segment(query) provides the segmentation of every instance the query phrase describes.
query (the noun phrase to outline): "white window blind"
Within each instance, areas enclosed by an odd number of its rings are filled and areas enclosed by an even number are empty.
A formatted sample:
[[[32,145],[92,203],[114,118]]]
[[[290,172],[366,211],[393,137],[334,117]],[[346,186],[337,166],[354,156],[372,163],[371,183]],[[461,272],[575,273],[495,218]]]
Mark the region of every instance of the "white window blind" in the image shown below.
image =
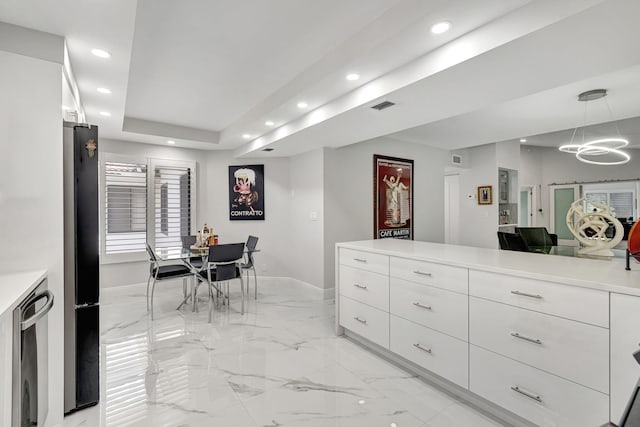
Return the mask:
[[[589,200],[602,203],[609,206],[608,199],[608,192],[586,192],[585,197]],[[592,212],[597,208],[590,203],[586,201],[586,208],[585,213]]]
[[[147,164],[115,162],[106,161],[104,165],[105,187],[105,254],[113,254],[145,251],[146,238]]]
[[[192,167],[174,167],[157,165],[154,172],[154,194],[155,244],[155,248],[181,246],[181,236],[191,235],[191,187]]]
[[[597,201],[606,204],[615,211],[615,216],[618,218],[623,218],[634,217],[634,200],[635,196],[633,191],[597,191],[592,192],[585,192],[585,196],[590,200]],[[588,202],[586,206],[587,212],[591,212],[594,207]]]
[[[634,217],[634,192],[611,192],[610,195],[610,206],[614,208],[616,213],[617,218],[625,218]]]

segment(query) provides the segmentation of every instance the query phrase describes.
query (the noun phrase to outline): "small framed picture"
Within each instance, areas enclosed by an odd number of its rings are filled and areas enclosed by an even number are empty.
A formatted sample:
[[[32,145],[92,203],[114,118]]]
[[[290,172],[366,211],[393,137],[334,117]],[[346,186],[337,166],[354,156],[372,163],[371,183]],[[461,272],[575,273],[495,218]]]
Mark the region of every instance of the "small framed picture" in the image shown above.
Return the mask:
[[[479,186],[477,190],[477,196],[478,204],[481,205],[488,205],[492,204],[492,186]]]

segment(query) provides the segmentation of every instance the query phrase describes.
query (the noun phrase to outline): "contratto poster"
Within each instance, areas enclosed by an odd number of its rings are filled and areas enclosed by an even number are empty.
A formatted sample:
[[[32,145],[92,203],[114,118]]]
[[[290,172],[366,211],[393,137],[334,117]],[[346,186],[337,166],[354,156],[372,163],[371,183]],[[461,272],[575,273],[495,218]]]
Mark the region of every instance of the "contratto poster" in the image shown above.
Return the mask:
[[[374,155],[374,239],[388,238],[413,239],[413,160],[404,159],[379,155]]]
[[[229,219],[233,221],[238,220],[264,220],[265,216],[264,203],[265,199],[264,190],[264,165],[247,165],[245,166],[229,166]]]

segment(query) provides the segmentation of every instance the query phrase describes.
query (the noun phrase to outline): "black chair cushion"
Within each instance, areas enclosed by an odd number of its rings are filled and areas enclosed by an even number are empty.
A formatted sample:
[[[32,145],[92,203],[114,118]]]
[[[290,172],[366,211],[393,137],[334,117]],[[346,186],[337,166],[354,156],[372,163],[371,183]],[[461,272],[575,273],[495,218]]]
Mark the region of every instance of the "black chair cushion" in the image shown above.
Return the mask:
[[[201,257],[191,257],[189,262],[194,268],[199,269],[203,266],[203,261]]]
[[[240,269],[237,265],[233,264],[226,265],[219,265],[211,269],[211,281],[222,281],[235,279],[241,277]],[[204,270],[199,272],[199,276],[206,281],[208,280],[208,274],[206,270]]]
[[[165,265],[158,267],[156,279],[166,279],[172,277],[181,277],[193,274],[188,267],[178,264],[173,264],[171,265]],[[154,269],[153,274],[156,275],[156,269]]]

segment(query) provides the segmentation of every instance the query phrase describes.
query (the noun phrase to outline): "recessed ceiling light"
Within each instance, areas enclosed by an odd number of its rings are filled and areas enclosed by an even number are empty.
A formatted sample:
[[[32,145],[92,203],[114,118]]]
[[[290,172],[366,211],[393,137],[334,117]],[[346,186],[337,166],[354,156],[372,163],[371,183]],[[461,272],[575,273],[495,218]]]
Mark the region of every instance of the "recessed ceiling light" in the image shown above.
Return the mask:
[[[99,113],[101,115],[106,117],[110,117],[111,115],[111,113],[109,112],[103,111]]]
[[[112,55],[108,52],[104,50],[100,49],[92,49],[91,52],[94,55],[101,58],[110,58],[111,56]]]
[[[302,102],[298,102],[297,105],[298,108],[303,109],[308,107],[308,104],[306,102],[300,101]]]
[[[431,28],[431,32],[435,34],[441,34],[447,32],[451,27],[451,23],[447,21],[443,21],[433,25]]]
[[[244,134],[243,133],[242,138],[246,140],[251,139],[251,135],[249,134]]]
[[[174,145],[175,143],[176,142],[172,140],[168,140],[167,143],[171,145]]]
[[[526,143],[527,141],[527,139],[525,138],[521,138],[520,141],[522,143]]]
[[[265,124],[267,126],[273,126],[276,124],[272,121],[266,121]]]
[[[356,73],[351,73],[347,75],[346,74],[346,79],[350,81],[355,81],[359,79],[360,77],[360,75]]]
[[[110,94],[113,92],[110,89],[101,87],[96,88],[97,92],[104,94]]]

